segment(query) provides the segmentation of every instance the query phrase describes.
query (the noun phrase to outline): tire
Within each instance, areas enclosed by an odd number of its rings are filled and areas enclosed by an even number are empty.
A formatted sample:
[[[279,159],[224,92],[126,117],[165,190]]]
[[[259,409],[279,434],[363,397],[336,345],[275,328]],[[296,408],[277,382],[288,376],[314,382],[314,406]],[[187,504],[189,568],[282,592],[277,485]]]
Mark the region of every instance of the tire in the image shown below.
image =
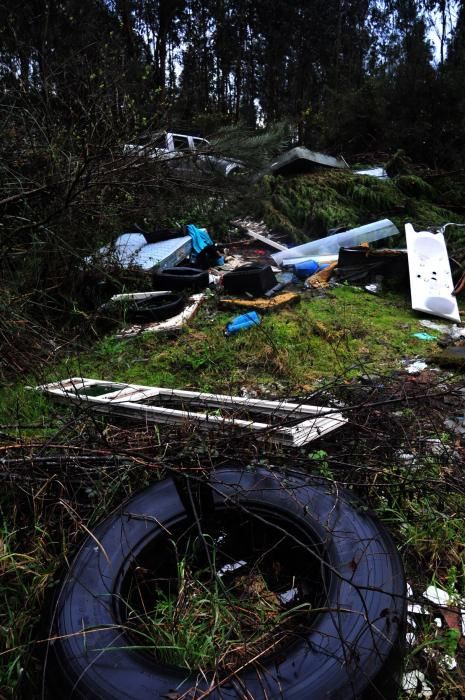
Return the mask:
[[[183,298],[176,294],[167,293],[156,297],[133,301],[126,311],[126,320],[135,323],[145,323],[162,321],[172,317],[180,313],[183,309],[185,304]]]
[[[202,270],[193,268],[178,266],[180,267],[171,267],[155,271],[152,277],[152,285],[154,290],[163,290],[168,289],[174,291],[190,290],[197,291],[201,291],[209,286],[209,274],[207,270]]]
[[[379,523],[363,509],[353,495],[323,481],[292,473],[285,479],[265,469],[249,470],[227,468],[215,471],[200,493],[199,513],[212,513],[213,522],[235,522],[239,514],[254,513],[251,522],[266,521],[266,530],[282,538],[283,529],[292,533],[293,540],[313,544],[299,560],[304,569],[317,566],[321,573],[320,591],[325,590],[325,610],[316,613],[312,626],[292,640],[288,648],[243,669],[233,678],[207,693],[210,700],[239,700],[245,697],[257,700],[341,700],[397,697],[402,658],[406,586],[401,562],[391,539]],[[56,606],[53,641],[50,646],[51,667],[46,671],[51,685],[67,698],[102,700],[159,700],[179,697],[194,698],[208,690],[206,678],[176,667],[162,665],[146,653],[128,648],[135,645],[121,625],[121,602],[126,574],[150,547],[155,562],[163,559],[169,534],[193,521],[183,492],[170,477],[136,494],[95,528],[93,538],[86,539],[63,583]],[[317,551],[322,554],[322,560],[314,559]]]

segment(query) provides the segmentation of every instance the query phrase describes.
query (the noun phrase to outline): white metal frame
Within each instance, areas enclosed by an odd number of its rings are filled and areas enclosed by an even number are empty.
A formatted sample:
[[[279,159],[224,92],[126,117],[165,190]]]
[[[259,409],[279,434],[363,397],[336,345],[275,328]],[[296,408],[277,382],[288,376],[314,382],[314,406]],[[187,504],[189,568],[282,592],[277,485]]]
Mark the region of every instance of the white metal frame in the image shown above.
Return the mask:
[[[262,433],[276,441],[289,446],[302,446],[340,427],[348,421],[341,413],[331,408],[281,401],[254,399],[224,395],[113,382],[86,378],[74,377],[57,382],[38,386],[37,390],[57,401],[91,408],[102,413],[126,417],[147,422],[177,424],[192,422],[199,428],[208,430],[220,427],[237,428]],[[281,418],[282,425],[211,414],[207,409],[222,409],[244,410]],[[196,405],[196,410],[181,410],[141,403],[157,397],[183,399]],[[108,391],[96,396],[88,396],[82,391],[93,387],[108,387]],[[302,418],[296,425],[288,426],[286,422]]]

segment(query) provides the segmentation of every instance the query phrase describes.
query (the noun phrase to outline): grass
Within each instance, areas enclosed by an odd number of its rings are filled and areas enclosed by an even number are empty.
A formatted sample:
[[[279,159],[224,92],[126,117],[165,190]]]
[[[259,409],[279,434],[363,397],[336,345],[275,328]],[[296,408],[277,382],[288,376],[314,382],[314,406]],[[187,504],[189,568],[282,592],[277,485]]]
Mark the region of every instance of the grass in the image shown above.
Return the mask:
[[[290,621],[291,617],[308,605],[299,605],[297,609],[284,611],[281,601],[268,587],[263,576],[259,572],[236,578],[233,584],[226,586],[218,574],[210,569],[200,571],[192,568],[188,553],[177,562],[177,580],[173,590],[166,592],[157,589],[155,605],[141,614],[131,610],[128,616],[128,625],[145,648],[150,648],[159,662],[186,668],[192,671],[201,669],[204,673],[236,668],[273,645],[279,626]]]
[[[226,338],[222,332],[232,313],[218,312],[213,316],[214,302],[200,310],[193,322],[177,337],[149,333],[133,339],[121,340],[108,336],[98,341],[91,349],[69,357],[48,371],[45,379],[51,381],[74,375],[90,376],[111,380],[172,387],[222,391],[236,390],[245,383],[273,384],[277,381],[292,385],[314,385],[318,379],[338,375],[342,377],[354,376],[368,359],[374,371],[383,371],[390,366],[399,366],[402,358],[424,353],[428,346],[411,335],[421,328],[406,299],[392,294],[373,296],[353,287],[341,285],[320,299],[304,295],[299,305],[264,316],[260,327]],[[29,415],[18,411],[31,396],[22,389],[17,393],[10,390],[10,397],[3,391],[3,404],[10,413],[15,411],[19,417],[33,419],[36,411],[42,411],[45,405],[41,401]]]

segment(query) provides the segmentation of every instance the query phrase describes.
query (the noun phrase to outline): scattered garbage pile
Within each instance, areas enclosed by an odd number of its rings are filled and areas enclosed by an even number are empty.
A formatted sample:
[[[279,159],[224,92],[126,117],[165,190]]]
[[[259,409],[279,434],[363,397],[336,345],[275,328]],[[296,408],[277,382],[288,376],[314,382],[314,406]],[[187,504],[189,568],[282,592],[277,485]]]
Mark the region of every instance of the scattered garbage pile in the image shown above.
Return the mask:
[[[115,294],[99,307],[99,314],[115,321],[117,338],[130,338],[143,333],[177,333],[188,323],[207,299],[213,315],[219,310],[231,311],[231,316],[222,329],[226,338],[259,327],[265,314],[278,312],[282,308],[325,293],[326,289],[343,284],[356,285],[371,294],[381,294],[384,289],[410,290],[412,309],[458,323],[460,319],[448,255],[443,232],[415,231],[409,223],[405,228],[407,248],[375,248],[374,243],[394,239],[401,233],[391,220],[383,219],[357,228],[331,230],[326,237],[294,247],[287,247],[266,233],[262,225],[247,221],[233,222],[248,238],[227,246],[217,245],[206,229],[189,224],[181,229],[159,229],[151,233],[125,233],[96,253],[99,264],[134,266],[144,272],[151,289]],[[174,423],[190,422],[200,429],[246,429],[284,444],[298,447],[345,424],[341,410],[286,401],[277,402],[256,398],[175,391],[159,387],[112,383],[89,379],[71,378],[37,388],[55,399],[85,406],[92,410],[149,422]],[[413,334],[422,341],[437,340],[437,332],[442,333],[439,360],[460,362],[465,355],[464,332],[457,326],[449,327],[424,320],[425,331]],[[418,359],[405,370],[411,375],[420,373],[428,366],[422,359]]]
[[[268,234],[263,224],[240,220],[232,223],[249,238],[239,243],[222,246],[215,243],[206,229],[190,224],[180,229],[157,229],[150,233],[135,232],[122,234],[111,245],[101,248],[92,260],[101,267],[117,264],[125,268],[131,266],[145,273],[150,281],[150,290],[113,295],[100,308],[101,313],[112,314],[126,326],[117,332],[120,337],[129,337],[144,331],[158,332],[179,330],[195,313],[205,299],[213,295],[222,309],[236,309],[247,313],[232,319],[224,331],[229,335],[260,324],[261,315],[298,302],[302,294],[341,284],[357,285],[373,295],[388,290],[410,291],[413,310],[461,323],[455,294],[465,286],[460,280],[455,290],[443,231],[415,231],[410,223],[405,226],[406,248],[374,247],[377,242],[396,239],[401,233],[390,219],[383,219],[355,228],[340,227],[328,231],[328,236],[289,248]]]

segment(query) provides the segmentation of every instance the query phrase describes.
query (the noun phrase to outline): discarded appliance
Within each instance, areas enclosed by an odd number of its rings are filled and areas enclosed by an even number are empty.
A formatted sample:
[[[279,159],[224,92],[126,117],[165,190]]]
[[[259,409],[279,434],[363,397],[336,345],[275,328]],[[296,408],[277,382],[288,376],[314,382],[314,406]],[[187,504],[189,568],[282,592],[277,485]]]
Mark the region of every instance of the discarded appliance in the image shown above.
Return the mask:
[[[246,330],[255,326],[259,325],[261,322],[261,318],[256,311],[250,311],[250,312],[236,317],[229,322],[226,327],[224,333],[227,336],[233,335],[242,330]]]
[[[454,288],[446,246],[443,234],[424,231],[416,232],[409,222],[405,227],[409,266],[411,297],[413,309],[459,322],[461,321],[456,298],[452,295]]]
[[[98,254],[101,258],[106,259],[110,262],[115,262],[125,268],[135,266],[145,270],[151,270],[156,267],[163,269],[165,267],[174,266],[189,256],[192,249],[192,240],[190,235],[154,243],[148,243],[144,235],[140,233],[127,233],[118,237],[114,243],[100,249]]]
[[[325,154],[310,150],[305,147],[295,147],[282,154],[266,169],[268,173],[281,175],[294,174],[312,171],[321,167],[337,168],[344,169],[348,168],[347,164],[343,159],[330,156]]]
[[[35,387],[38,391],[60,402],[89,408],[98,412],[147,422],[175,424],[194,423],[198,429],[217,430],[222,427],[240,429],[267,436],[280,443],[291,446],[304,445],[344,425],[347,421],[341,413],[331,408],[290,402],[265,400],[146,386],[75,377]]]
[[[152,276],[152,285],[154,289],[167,290],[165,289],[180,291],[188,289],[195,291],[201,291],[209,286],[209,274],[207,270],[180,266],[178,267],[168,267],[161,270],[156,269]]]
[[[252,264],[244,265],[230,272],[226,273],[223,277],[224,292],[228,294],[248,293],[254,296],[261,296],[266,292],[276,286],[277,280],[270,265]]]
[[[184,309],[175,315],[165,320],[150,323],[140,324],[135,324],[123,329],[116,334],[116,338],[127,338],[136,336],[148,332],[154,333],[163,332],[175,332],[180,331],[187,321],[193,317],[206,297],[205,293],[199,293],[191,296],[186,300]],[[160,294],[160,292],[153,292],[145,294]],[[161,292],[161,294],[166,294],[166,292]],[[121,297],[126,295],[117,295]]]
[[[372,242],[400,234],[398,228],[389,219],[378,220],[378,221],[329,236],[271,255],[278,265],[287,264],[289,259],[296,259],[300,256],[302,262],[317,255],[321,255],[338,254],[341,247],[356,246],[363,242]]]

